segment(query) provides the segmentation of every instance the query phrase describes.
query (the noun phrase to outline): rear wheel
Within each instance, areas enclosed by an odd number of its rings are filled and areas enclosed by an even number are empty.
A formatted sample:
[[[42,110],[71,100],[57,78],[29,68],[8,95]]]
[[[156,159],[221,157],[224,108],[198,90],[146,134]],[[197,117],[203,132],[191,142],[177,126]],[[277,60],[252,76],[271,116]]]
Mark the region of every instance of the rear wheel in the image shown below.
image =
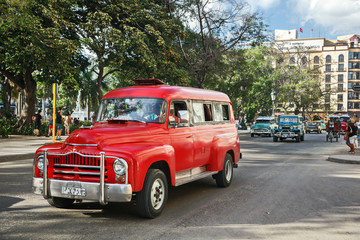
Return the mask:
[[[306,134],[303,134],[300,139],[302,141],[304,141],[304,135]]]
[[[274,136],[273,138],[273,142],[277,142],[278,141],[278,137]]]
[[[251,137],[254,137],[254,134],[251,134]]]
[[[296,142],[300,142],[300,136],[296,136],[296,138],[295,136]]]
[[[154,218],[160,215],[165,207],[167,201],[168,193],[168,188],[167,179],[165,175],[161,170],[157,169],[149,169],[144,182],[143,188],[136,196],[136,203],[138,214],[143,217],[150,218]]]
[[[62,198],[56,197],[52,197],[48,199],[47,198],[48,203],[52,206],[59,208],[68,208],[72,206],[75,200],[75,199]]]
[[[217,174],[215,179],[218,187],[228,187],[231,183],[233,176],[233,161],[232,156],[228,153],[227,153],[224,160],[223,170],[221,171]]]

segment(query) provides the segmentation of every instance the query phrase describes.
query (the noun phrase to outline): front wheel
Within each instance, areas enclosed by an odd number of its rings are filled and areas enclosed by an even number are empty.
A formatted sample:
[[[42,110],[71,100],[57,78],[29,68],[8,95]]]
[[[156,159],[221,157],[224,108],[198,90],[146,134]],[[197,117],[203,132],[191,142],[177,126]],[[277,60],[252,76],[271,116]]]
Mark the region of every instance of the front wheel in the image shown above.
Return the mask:
[[[167,179],[165,175],[161,170],[157,169],[149,169],[145,178],[143,188],[136,196],[136,203],[138,214],[143,217],[150,218],[154,218],[159,216],[162,212],[165,207],[167,201],[168,193],[168,188]]]
[[[221,171],[217,174],[215,179],[218,187],[228,187],[231,183],[233,176],[233,161],[232,156],[228,153],[227,153],[224,160],[223,170]]]
[[[52,197],[48,199],[47,198],[48,203],[52,206],[59,208],[68,208],[72,206],[75,200],[75,199],[62,198],[56,197]]]
[[[274,136],[273,138],[273,142],[277,142],[278,141],[278,137]]]

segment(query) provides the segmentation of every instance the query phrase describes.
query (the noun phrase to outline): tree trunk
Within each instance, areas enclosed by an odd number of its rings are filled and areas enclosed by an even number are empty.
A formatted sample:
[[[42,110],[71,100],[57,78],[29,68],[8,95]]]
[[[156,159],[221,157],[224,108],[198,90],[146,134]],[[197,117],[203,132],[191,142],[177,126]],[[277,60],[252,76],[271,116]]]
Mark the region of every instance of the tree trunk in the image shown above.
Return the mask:
[[[96,90],[98,97],[98,102],[100,103],[103,96],[102,89],[102,84],[104,72],[104,64],[100,62],[99,65],[99,71],[96,84]]]
[[[36,97],[36,91],[37,85],[32,76],[32,73],[30,69],[28,69],[25,74],[24,79],[25,88],[23,89],[24,93],[24,103],[23,110],[21,113],[20,118],[16,124],[15,127],[19,128],[20,131],[24,125],[27,124],[31,124],[32,122],[32,117],[35,113]]]
[[[88,96],[86,102],[87,100],[87,108],[86,106],[87,112],[87,117],[88,121],[92,121],[92,119],[90,119],[90,100]]]
[[[3,111],[1,112],[5,115],[3,116],[9,116],[11,112],[11,107],[10,109],[11,101],[11,87],[7,78],[5,78],[2,89],[2,101],[4,105]]]

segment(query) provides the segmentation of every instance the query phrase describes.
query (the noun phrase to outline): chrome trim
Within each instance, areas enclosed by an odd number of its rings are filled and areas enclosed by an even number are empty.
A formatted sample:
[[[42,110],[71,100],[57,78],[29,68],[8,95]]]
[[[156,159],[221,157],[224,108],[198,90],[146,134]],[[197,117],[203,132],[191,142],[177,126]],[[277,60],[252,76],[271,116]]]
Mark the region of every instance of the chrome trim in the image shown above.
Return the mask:
[[[100,166],[83,165],[78,165],[64,164],[54,164],[54,167],[76,167],[85,168],[100,169]]]
[[[42,150],[44,151],[44,161],[43,165],[44,163],[43,176],[43,195],[44,199],[48,199],[48,180],[47,175],[48,162],[47,158],[48,152],[47,154],[47,149]]]
[[[79,199],[95,201],[99,201],[100,191],[100,184],[92,182],[69,181],[50,179],[48,179],[49,189],[49,197],[57,197],[75,199]],[[106,201],[111,202],[130,202],[132,198],[132,188],[130,184],[105,184],[105,197]],[[71,186],[78,187],[86,189],[86,195],[84,196],[65,195],[61,193],[61,188],[67,186]],[[32,177],[32,186],[34,194],[43,194],[43,178]]]
[[[106,205],[105,198],[105,152],[100,152],[100,186],[100,198],[99,200],[100,204],[105,205]]]
[[[87,175],[100,176],[100,173],[84,172],[67,171],[62,171],[56,170],[53,172],[59,174],[78,174]]]
[[[92,147],[96,147],[99,145],[95,144],[82,144],[70,143],[66,143],[66,145],[73,146],[85,146]]]

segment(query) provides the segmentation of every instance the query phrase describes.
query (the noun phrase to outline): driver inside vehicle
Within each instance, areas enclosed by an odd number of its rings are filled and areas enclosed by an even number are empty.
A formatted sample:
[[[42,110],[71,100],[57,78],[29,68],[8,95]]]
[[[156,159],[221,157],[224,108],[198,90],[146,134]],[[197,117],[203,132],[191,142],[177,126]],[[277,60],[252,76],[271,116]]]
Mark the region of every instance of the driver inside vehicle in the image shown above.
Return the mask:
[[[151,121],[158,121],[159,119],[159,112],[160,112],[158,108],[158,106],[152,105],[150,105],[147,114],[145,114],[144,119]]]

